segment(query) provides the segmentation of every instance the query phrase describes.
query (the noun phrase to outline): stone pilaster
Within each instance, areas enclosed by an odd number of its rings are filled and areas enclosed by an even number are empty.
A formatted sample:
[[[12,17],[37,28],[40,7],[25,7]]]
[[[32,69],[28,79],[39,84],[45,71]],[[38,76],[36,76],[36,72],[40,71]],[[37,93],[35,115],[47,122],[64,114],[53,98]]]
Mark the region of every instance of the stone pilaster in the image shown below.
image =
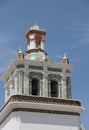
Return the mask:
[[[58,81],[58,98],[61,98],[62,96],[62,85],[61,81]]]
[[[48,75],[44,74],[43,79],[43,96],[48,97],[48,81],[47,76]]]
[[[12,79],[10,82],[10,96],[14,95],[14,87]]]
[[[39,95],[42,96],[43,96],[43,79],[41,79],[40,82],[40,91]]]
[[[62,98],[67,98],[67,94],[66,87],[66,78],[64,77],[62,77]]]
[[[10,89],[11,88],[7,87],[5,89],[5,101],[6,103],[9,98],[10,96]]]
[[[32,95],[32,79],[29,79],[29,83],[28,87],[30,87],[28,89],[29,95]]]
[[[22,72],[19,72],[19,94],[22,94]]]
[[[24,72],[24,93],[25,95],[29,95],[29,73],[28,72]]]
[[[67,91],[66,89],[67,93],[67,98],[72,98],[71,91],[71,79],[72,78],[68,77],[66,79],[66,83]]]
[[[14,81],[15,93],[14,92],[15,95],[18,94],[18,86],[17,79],[17,75],[16,73]]]
[[[51,84],[49,80],[48,83],[48,97],[51,97]]]

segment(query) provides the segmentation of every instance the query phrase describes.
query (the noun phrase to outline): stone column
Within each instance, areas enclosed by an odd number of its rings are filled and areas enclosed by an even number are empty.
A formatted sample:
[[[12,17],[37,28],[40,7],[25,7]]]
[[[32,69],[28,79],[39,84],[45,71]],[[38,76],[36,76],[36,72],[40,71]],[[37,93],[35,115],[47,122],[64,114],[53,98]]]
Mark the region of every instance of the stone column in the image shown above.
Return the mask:
[[[62,85],[61,81],[58,81],[58,98],[62,98]]]
[[[18,87],[17,78],[17,74],[16,74],[14,80],[15,93],[14,91],[15,96],[17,93],[18,95]]]
[[[29,86],[28,84],[29,88],[28,89],[29,95],[32,95],[32,79],[29,79]]]
[[[10,96],[14,95],[14,90],[13,81],[11,79],[10,84]]]
[[[68,77],[66,77],[66,88],[67,90],[66,89],[67,93],[67,98],[72,98],[71,91],[71,79],[68,75]]]
[[[52,82],[48,81],[48,97],[51,97],[51,83]]]
[[[18,70],[17,75],[17,92],[18,94],[22,94],[22,76],[20,75],[22,75],[20,70],[19,72]]]
[[[40,80],[40,89],[39,92],[40,90],[39,95],[42,96],[43,96],[43,80],[44,79]]]
[[[48,97],[48,83],[47,74],[43,74],[43,95],[44,97]]]
[[[24,93],[25,95],[29,95],[29,73],[28,72],[24,72]]]
[[[5,102],[7,102],[7,101],[10,97],[10,89],[11,88],[7,87],[5,89]]]
[[[66,77],[62,77],[62,98],[67,98],[67,94],[66,83]]]

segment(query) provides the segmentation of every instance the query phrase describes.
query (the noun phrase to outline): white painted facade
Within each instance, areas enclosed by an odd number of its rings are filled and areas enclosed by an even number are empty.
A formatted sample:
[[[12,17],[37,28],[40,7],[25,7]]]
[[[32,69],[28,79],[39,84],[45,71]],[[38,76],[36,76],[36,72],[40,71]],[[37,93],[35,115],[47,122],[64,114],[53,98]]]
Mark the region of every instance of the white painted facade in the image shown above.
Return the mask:
[[[36,130],[34,129],[41,130],[46,130],[44,129],[49,130],[80,130],[80,120],[79,116],[68,115],[64,115],[50,114],[45,113],[29,112],[18,112],[20,111],[11,113],[9,117],[7,118],[6,119],[2,124],[0,127],[1,127],[0,130]]]
[[[41,41],[41,49],[44,50],[45,50],[44,47],[44,43],[45,42]]]
[[[30,46],[29,50],[34,49],[36,49],[36,44],[35,40],[33,40],[30,42]]]

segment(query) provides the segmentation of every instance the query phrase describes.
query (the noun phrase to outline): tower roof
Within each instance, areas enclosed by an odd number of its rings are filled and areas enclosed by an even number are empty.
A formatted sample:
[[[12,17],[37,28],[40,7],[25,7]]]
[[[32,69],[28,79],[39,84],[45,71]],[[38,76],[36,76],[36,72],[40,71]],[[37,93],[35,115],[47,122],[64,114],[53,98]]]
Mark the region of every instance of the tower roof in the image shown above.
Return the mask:
[[[42,61],[43,60],[44,52],[39,51],[37,52],[33,52],[26,55],[25,54],[25,59],[37,61]],[[45,55],[45,57],[46,61],[51,62],[52,62],[51,58],[48,57],[48,55]]]
[[[32,26],[29,30],[39,30],[44,31],[36,24]]]
[[[42,34],[45,36],[46,35],[46,31],[45,30],[40,28],[36,23],[35,25],[31,26],[27,33],[26,32],[26,37],[30,36],[28,35],[33,33],[34,33],[34,32]]]

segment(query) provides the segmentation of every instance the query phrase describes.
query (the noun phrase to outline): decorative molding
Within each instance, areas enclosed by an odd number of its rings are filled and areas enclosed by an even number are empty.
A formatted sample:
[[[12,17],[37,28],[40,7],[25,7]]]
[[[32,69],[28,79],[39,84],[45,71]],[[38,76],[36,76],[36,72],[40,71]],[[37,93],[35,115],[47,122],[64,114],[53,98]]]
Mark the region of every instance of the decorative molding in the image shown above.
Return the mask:
[[[6,105],[10,102],[20,101],[23,102],[29,102],[42,103],[51,104],[64,105],[78,106],[81,106],[81,102],[77,100],[67,99],[52,98],[46,97],[32,96],[19,95],[14,95],[9,98],[11,99],[9,99],[1,110],[2,111]]]
[[[29,65],[29,69],[34,69],[39,70],[43,70],[43,66],[38,66],[34,65],[36,66],[32,65]]]
[[[43,79],[43,74],[38,72],[30,72],[29,75],[30,80],[31,79],[35,76],[41,78],[39,79]]]
[[[62,69],[49,67],[48,68],[47,67],[48,71],[60,72],[62,72]]]
[[[48,78],[49,80],[53,79],[57,79],[58,80],[62,78],[61,75],[53,74],[48,74]]]
[[[80,101],[74,100],[63,99],[51,98],[42,97],[34,96],[29,96],[19,95],[15,95],[13,96],[8,100],[4,106],[0,111],[0,123],[2,123],[11,112],[19,111],[38,112],[43,113],[58,114],[71,115],[80,116],[80,114],[83,110],[83,107],[82,109]]]
[[[12,110],[12,112],[21,111],[29,112],[33,112],[46,113],[57,114],[70,115],[80,116],[80,114],[76,112],[72,112],[60,111],[46,110],[42,109],[38,109],[24,108],[16,108]]]
[[[38,51],[42,52],[45,52],[45,56],[46,55],[48,54],[43,50],[40,48],[36,48],[38,49],[34,49],[28,50],[24,53],[28,54],[34,52],[40,52]]]

